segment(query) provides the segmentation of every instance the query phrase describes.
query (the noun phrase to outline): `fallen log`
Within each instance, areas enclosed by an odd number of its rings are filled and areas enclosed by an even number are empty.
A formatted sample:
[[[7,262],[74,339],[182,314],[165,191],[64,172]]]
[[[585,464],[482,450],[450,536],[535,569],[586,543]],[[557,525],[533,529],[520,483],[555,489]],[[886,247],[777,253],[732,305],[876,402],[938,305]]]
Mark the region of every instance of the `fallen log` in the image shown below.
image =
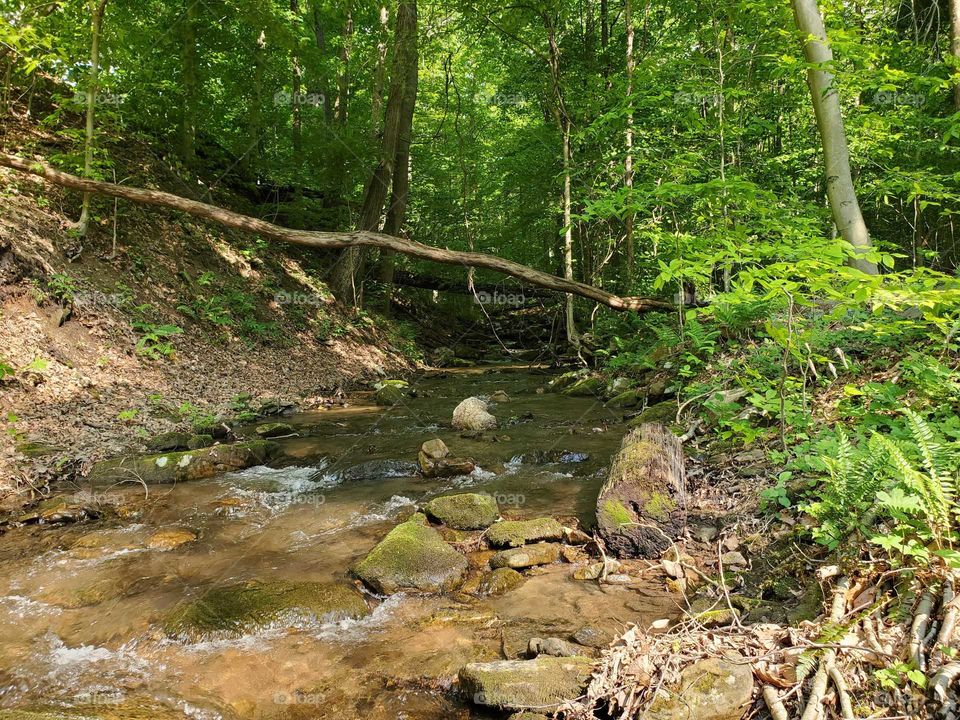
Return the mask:
[[[428,261],[488,269],[508,275],[537,286],[586,298],[618,311],[646,312],[656,310],[670,310],[674,307],[669,301],[644,297],[621,297],[584,283],[564,279],[506,259],[482,253],[449,250],[381,233],[365,231],[343,232],[294,230],[215,206],[161,191],[136,188],[82,178],[55,169],[45,164],[0,152],[0,165],[40,177],[51,183],[74,190],[123,199],[137,203],[176,210],[232,228],[255,233],[270,239],[323,250],[336,250],[351,247],[367,246],[389,250]]]
[[[669,429],[657,424],[643,424],[625,437],[618,453],[613,459],[607,480],[600,491],[597,502],[597,530],[610,552],[621,558],[659,558],[683,532],[686,522],[685,476],[682,444]]]

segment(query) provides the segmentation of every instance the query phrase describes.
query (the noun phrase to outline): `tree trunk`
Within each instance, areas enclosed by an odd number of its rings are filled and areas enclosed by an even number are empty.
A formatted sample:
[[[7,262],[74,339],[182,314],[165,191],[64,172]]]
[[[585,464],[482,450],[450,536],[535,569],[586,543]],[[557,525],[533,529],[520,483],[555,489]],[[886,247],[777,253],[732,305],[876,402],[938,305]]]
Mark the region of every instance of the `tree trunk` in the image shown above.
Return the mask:
[[[405,78],[401,103],[399,124],[390,203],[386,217],[384,232],[389,235],[400,236],[405,219],[410,187],[410,152],[413,129],[413,123],[418,85],[418,39],[416,29],[416,3],[411,1],[413,20],[413,28],[410,39],[410,53],[403,58]],[[389,313],[392,293],[395,256],[393,251],[385,250],[381,256],[380,279],[384,286],[385,297],[384,308]]]
[[[960,0],[949,0],[951,20],[951,54],[960,62]],[[960,110],[960,81],[954,87],[954,102],[956,110]],[[960,72],[960,70],[955,70],[955,72]]]
[[[252,87],[253,95],[248,122],[248,136],[251,143],[245,155],[248,170],[254,174],[259,174],[261,162],[262,105],[263,99],[263,84],[265,68],[266,40],[265,29],[259,33],[254,50]]]
[[[84,177],[88,178],[92,175],[93,164],[95,133],[95,111],[98,88],[99,64],[99,47],[102,23],[106,8],[107,0],[91,0],[90,4],[91,18],[91,41],[90,64],[86,105],[85,149],[84,156]],[[86,234],[89,226],[90,204],[91,197],[90,193],[84,193],[82,203],[81,215],[76,228],[78,235],[83,238]]]
[[[358,225],[359,231],[375,231],[379,229],[384,206],[395,170],[406,102],[410,104],[410,113],[412,121],[412,105],[415,101],[415,86],[412,90],[412,96],[408,97],[408,83],[416,81],[417,47],[417,12],[415,0],[401,0],[398,7],[395,28],[395,38],[390,88],[387,101],[381,157],[366,187]],[[355,274],[362,260],[361,247],[351,247],[342,254],[335,264],[330,276],[330,286],[335,296],[343,303],[357,305],[359,296],[355,281]]]
[[[341,125],[345,125],[348,117],[350,85],[350,58],[354,25],[351,5],[348,1],[346,9],[346,17],[343,35],[343,44],[341,50],[341,71],[338,81],[338,91],[334,109],[335,118]]]
[[[804,54],[809,65],[808,83],[823,149],[827,191],[833,218],[841,237],[853,247],[854,253],[849,264],[869,274],[878,274],[877,266],[864,256],[871,250],[872,244],[856,195],[850,166],[849,153],[840,108],[839,96],[834,86],[834,77],[829,68],[833,60],[833,54],[828,44],[823,20],[816,0],[791,0],[797,27],[804,36]]]
[[[224,226],[260,235],[265,238],[326,251],[354,247],[373,247],[391,250],[420,259],[446,264],[489,269],[547,289],[578,295],[616,310],[642,312],[673,309],[672,302],[642,297],[620,297],[583,283],[558,277],[500,257],[482,253],[453,251],[379,233],[366,231],[336,232],[294,230],[212,205],[155,190],[148,190],[81,178],[55,169],[47,165],[0,152],[0,165],[40,177],[57,185],[82,192],[100,194],[152,206],[168,208],[218,223]]]
[[[302,96],[302,70],[299,53],[299,35],[294,40],[294,46],[292,54],[292,98],[291,117],[293,164],[295,168],[299,170],[302,152],[302,118],[301,114]],[[290,0],[290,8],[295,18],[299,18],[300,11],[299,0]]]
[[[371,97],[371,136],[375,139],[379,137],[383,120],[383,93],[386,77],[386,65],[388,46],[389,22],[389,13],[386,5],[381,5],[379,11],[380,33],[377,46],[377,53]]]
[[[194,0],[185,0],[186,6],[181,24],[181,41],[182,45],[181,68],[181,78],[183,93],[183,103],[180,126],[180,157],[185,166],[191,169],[195,168],[196,152],[196,143],[198,67],[196,44],[196,9],[198,3]]]
[[[629,290],[632,286],[635,260],[634,237],[634,227],[635,217],[631,208],[634,177],[633,164],[634,117],[633,106],[633,76],[635,67],[634,48],[634,30],[632,14],[632,0],[626,0],[625,7],[626,47],[627,111],[625,144],[626,148],[624,186],[625,184],[628,207],[625,219],[625,256],[627,275],[627,286]]]
[[[562,138],[563,178],[563,195],[562,199],[564,230],[563,258],[564,266],[564,278],[573,281],[573,242],[571,185],[572,161],[571,134],[571,122],[565,104],[561,82],[560,61],[560,52],[554,24],[548,13],[542,15],[548,38],[549,52],[548,58],[551,75],[552,92],[554,96],[551,110]],[[565,325],[567,340],[575,349],[579,351],[579,337],[575,324],[573,294],[567,294],[565,306]]]
[[[320,0],[314,0],[311,4],[311,24],[318,50],[325,55],[327,50],[325,33],[321,15],[321,6],[322,4]],[[323,101],[324,118],[327,124],[332,123],[334,118],[332,101],[328,79],[325,73],[321,77],[321,89],[323,96]]]

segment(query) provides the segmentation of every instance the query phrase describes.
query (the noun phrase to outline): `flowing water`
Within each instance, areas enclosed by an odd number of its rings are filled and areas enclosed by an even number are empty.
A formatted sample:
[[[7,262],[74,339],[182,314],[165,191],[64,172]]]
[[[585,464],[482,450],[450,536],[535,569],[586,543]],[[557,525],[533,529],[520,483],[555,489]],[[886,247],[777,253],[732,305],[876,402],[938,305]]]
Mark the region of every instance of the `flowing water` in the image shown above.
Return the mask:
[[[325,622],[312,617],[289,617],[240,637],[192,642],[166,637],[160,624],[179,601],[196,597],[209,587],[251,580],[349,581],[348,568],[418,505],[436,495],[460,490],[492,493],[504,516],[517,519],[549,515],[588,523],[605,468],[625,432],[621,417],[593,400],[536,393],[550,377],[530,371],[499,371],[455,371],[414,381],[415,397],[391,410],[363,404],[289,417],[300,436],[279,441],[288,455],[282,466],[256,468],[203,481],[167,487],[109,489],[110,502],[123,508],[120,517],[57,528],[27,525],[0,537],[0,708],[45,708],[100,717],[287,718],[446,718],[503,717],[474,708],[457,694],[453,680],[464,663],[514,656],[531,636],[566,636],[587,623],[612,630],[676,613],[676,601],[654,585],[606,586],[571,579],[571,565],[558,564],[531,572],[523,585],[501,597],[399,595],[370,599],[375,611],[360,621]],[[448,427],[452,410],[462,398],[505,390],[512,399],[493,408],[501,423],[495,441],[463,439]],[[443,438],[454,455],[474,458],[479,468],[469,477],[423,480],[411,471],[420,443],[433,437]],[[160,530],[182,529],[196,533],[199,540],[168,550],[150,547],[148,539]]]

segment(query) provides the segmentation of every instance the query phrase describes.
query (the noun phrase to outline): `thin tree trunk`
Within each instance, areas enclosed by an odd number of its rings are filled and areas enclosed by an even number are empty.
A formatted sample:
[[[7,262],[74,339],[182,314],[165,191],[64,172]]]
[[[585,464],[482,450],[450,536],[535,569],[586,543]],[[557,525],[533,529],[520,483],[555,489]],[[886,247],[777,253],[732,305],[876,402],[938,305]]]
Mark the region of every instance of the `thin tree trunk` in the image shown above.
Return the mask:
[[[263,87],[265,68],[266,40],[265,30],[260,31],[254,48],[252,87],[253,85],[253,95],[248,122],[248,136],[251,143],[245,155],[247,159],[246,164],[251,172],[258,175],[261,163],[261,147]]]
[[[949,0],[951,20],[951,54],[960,62],[960,0]],[[960,81],[954,87],[954,102],[956,110],[960,110]]]
[[[285,228],[254,217],[244,215],[216,206],[156,190],[150,190],[86,179],[59,171],[45,164],[0,152],[0,165],[42,178],[52,183],[69,189],[123,199],[136,203],[179,211],[232,228],[256,234],[268,239],[326,251],[356,246],[385,248],[420,259],[445,264],[484,268],[508,275],[537,286],[564,293],[572,293],[602,304],[614,310],[641,312],[673,309],[672,303],[658,299],[642,297],[620,297],[584,283],[558,277],[500,257],[483,253],[454,251],[380,233],[365,231],[343,232],[308,231]]]
[[[853,247],[855,253],[849,264],[869,274],[878,274],[877,266],[864,257],[871,249],[872,245],[856,194],[851,172],[848,147],[841,114],[839,98],[830,69],[834,57],[828,44],[822,16],[816,0],[791,0],[797,27],[804,36],[804,55],[810,66],[808,70],[808,83],[823,149],[827,190],[833,219],[842,238]]]
[[[181,60],[181,79],[183,91],[183,103],[180,127],[180,157],[185,166],[191,169],[195,167],[196,153],[196,145],[198,66],[196,43],[196,0],[185,0],[185,8],[181,26],[182,55]]]
[[[346,9],[346,18],[344,26],[343,41],[341,52],[341,71],[338,81],[338,93],[334,108],[335,118],[341,125],[345,125],[348,117],[350,85],[350,58],[352,46],[352,38],[354,27],[351,4],[348,3]]]
[[[632,0],[626,0],[624,17],[626,29],[626,71],[627,87],[626,92],[627,100],[625,176],[624,181],[628,205],[632,205],[633,186],[634,182],[633,159],[634,122],[633,99],[633,78],[635,66],[634,49],[634,30],[632,14]],[[635,218],[631,207],[628,207],[625,219],[625,254],[627,274],[627,284],[628,288],[632,287],[635,260],[634,237],[634,226]]]
[[[416,29],[416,4],[412,1],[413,29],[410,40],[409,55],[404,57],[404,70],[406,75],[403,89],[391,194],[391,200],[386,217],[384,232],[389,235],[400,236],[405,219],[409,196],[411,148],[414,116],[418,86],[418,41]],[[395,262],[395,251],[385,249],[381,256],[380,279],[384,286],[385,297],[384,308],[389,313],[392,293]],[[381,17],[385,20],[385,12]]]
[[[95,0],[91,0],[90,4],[91,16],[91,40],[90,67],[86,100],[86,118],[84,164],[84,177],[88,178],[92,175],[94,151],[95,131],[95,116],[96,98],[98,90],[99,62],[100,57],[99,50],[102,23],[106,8],[107,0],[101,0],[98,4]],[[90,211],[90,193],[84,193],[82,203],[81,215],[76,227],[77,233],[80,237],[84,237],[88,231]]]
[[[321,54],[326,54],[326,38],[321,13],[321,0],[314,0],[311,4],[311,23],[317,47]],[[321,90],[323,94],[323,101],[324,119],[329,124],[333,122],[334,117],[331,93],[330,94],[328,78],[324,72],[321,78]]]
[[[386,5],[381,5],[379,12],[380,32],[377,47],[377,55],[371,97],[371,136],[375,139],[380,135],[383,118],[383,94],[386,77],[386,63],[388,51],[389,21],[389,13]]]
[[[565,105],[560,72],[560,52],[553,20],[545,12],[542,16],[548,38],[549,52],[548,58],[551,75],[551,82],[554,98],[551,109],[562,138],[563,182],[563,193],[562,202],[564,229],[563,259],[564,267],[564,277],[569,280],[573,280],[573,242],[571,186],[572,161],[571,134],[571,122]],[[579,352],[579,336],[575,324],[573,294],[567,294],[565,306],[565,325],[567,340]]]
[[[302,96],[302,70],[299,52],[299,35],[294,40],[294,48],[292,54],[292,100],[291,115],[293,166],[299,170],[302,152],[302,118],[301,114]],[[299,18],[300,11],[299,0],[290,0],[290,8],[295,18]]]
[[[390,87],[385,116],[381,157],[366,187],[357,228],[362,231],[375,231],[379,229],[384,206],[390,189],[397,157],[407,85],[411,79],[410,64],[417,63],[417,12],[415,0],[401,0],[398,7],[395,28],[395,39]],[[342,303],[357,305],[359,296],[355,282],[355,273],[361,262],[362,256],[359,247],[351,247],[341,254],[331,271],[330,284],[334,294]]]

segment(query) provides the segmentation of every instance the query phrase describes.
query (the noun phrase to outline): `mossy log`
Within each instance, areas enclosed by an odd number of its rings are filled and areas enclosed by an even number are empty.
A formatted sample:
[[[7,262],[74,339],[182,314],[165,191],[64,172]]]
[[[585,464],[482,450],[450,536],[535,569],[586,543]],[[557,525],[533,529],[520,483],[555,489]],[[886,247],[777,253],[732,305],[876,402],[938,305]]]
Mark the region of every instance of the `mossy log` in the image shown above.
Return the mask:
[[[597,530],[612,553],[618,557],[658,558],[682,534],[686,521],[685,477],[682,446],[678,438],[661,424],[645,424],[627,434],[612,462],[608,479],[601,489],[597,501]]]

